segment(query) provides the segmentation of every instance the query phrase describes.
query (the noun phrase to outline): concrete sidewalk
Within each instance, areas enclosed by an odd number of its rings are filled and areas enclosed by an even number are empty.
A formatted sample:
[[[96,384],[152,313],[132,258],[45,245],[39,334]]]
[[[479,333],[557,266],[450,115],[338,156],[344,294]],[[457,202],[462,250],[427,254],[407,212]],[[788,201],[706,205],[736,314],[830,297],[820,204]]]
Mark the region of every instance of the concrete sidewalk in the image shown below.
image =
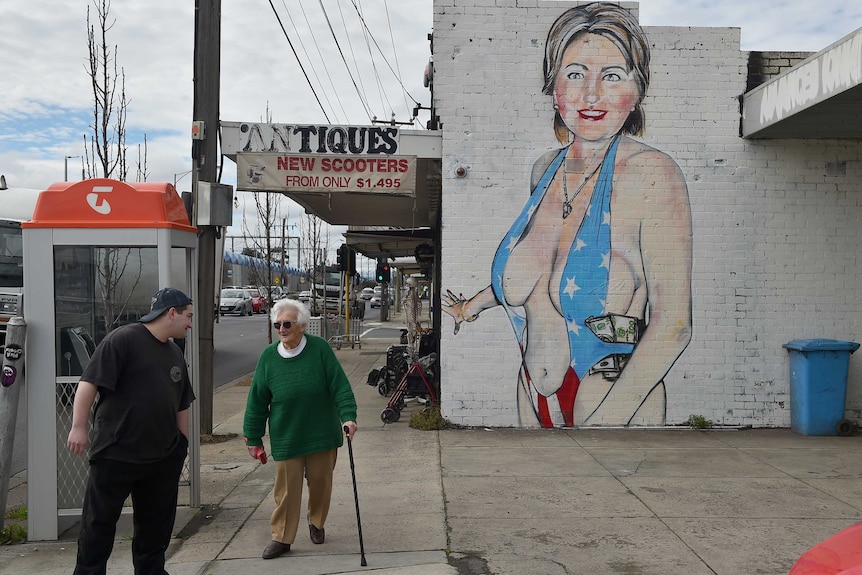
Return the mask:
[[[312,545],[303,526],[289,554],[267,562],[259,557],[270,537],[268,522],[272,506],[273,464],[262,466],[250,459],[242,442],[242,419],[247,388],[237,382],[218,391],[214,403],[215,436],[237,434],[236,438],[201,445],[202,509],[180,509],[167,568],[172,575],[231,575],[285,571],[304,574],[366,573],[412,575],[542,574],[785,575],[799,555],[818,542],[862,519],[862,437],[804,437],[787,430],[698,431],[685,429],[643,430],[526,430],[477,428],[426,432],[408,428],[409,416],[422,407],[409,403],[398,422],[384,426],[379,415],[388,400],[366,383],[368,371],[385,364],[385,350],[398,341],[368,337],[356,349],[345,346],[336,352],[353,385],[359,406],[359,432],[353,444],[356,478],[367,567],[362,567],[347,445],[340,452],[325,545]],[[0,575],[71,573],[76,549],[72,531],[60,541],[0,547]],[[118,535],[108,573],[132,574],[127,526]]]

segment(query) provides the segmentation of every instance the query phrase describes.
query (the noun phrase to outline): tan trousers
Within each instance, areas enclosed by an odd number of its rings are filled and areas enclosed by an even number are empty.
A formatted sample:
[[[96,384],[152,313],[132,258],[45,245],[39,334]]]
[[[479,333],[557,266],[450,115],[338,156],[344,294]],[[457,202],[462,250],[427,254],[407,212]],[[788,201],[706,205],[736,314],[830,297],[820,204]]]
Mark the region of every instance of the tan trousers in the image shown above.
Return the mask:
[[[303,477],[307,481],[309,492],[307,512],[308,521],[318,528],[323,528],[330,508],[332,489],[333,473],[337,457],[337,449],[281,461],[276,461],[274,492],[275,508],[271,516],[271,531],[273,540],[288,544],[294,544],[300,517],[303,483]]]

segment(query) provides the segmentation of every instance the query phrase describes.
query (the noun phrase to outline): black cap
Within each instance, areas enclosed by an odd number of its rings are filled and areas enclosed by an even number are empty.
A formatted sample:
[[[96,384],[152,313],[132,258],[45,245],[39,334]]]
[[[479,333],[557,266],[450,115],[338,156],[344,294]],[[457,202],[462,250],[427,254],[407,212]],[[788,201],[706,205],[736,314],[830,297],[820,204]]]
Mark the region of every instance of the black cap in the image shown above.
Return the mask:
[[[154,320],[173,307],[183,307],[192,303],[192,300],[184,293],[177,289],[168,287],[160,290],[154,294],[151,303],[151,311],[137,320],[141,323],[147,323]]]

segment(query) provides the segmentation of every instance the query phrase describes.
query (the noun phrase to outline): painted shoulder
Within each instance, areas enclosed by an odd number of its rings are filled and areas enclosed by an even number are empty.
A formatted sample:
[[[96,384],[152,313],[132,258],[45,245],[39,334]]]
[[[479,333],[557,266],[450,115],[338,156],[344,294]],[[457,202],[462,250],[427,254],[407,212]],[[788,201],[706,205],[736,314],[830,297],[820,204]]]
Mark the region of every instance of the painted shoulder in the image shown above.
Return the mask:
[[[534,192],[539,181],[550,165],[563,148],[560,149],[550,150],[543,154],[533,165],[531,176],[530,192]]]

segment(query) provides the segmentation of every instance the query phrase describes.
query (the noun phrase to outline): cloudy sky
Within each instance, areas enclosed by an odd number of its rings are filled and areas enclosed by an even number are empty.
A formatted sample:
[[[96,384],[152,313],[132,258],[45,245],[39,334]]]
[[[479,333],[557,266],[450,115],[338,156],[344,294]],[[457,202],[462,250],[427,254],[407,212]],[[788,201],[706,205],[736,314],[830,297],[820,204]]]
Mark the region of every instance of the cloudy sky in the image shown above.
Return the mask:
[[[230,121],[256,121],[270,115],[275,122],[368,125],[373,117],[409,121],[416,102],[428,107],[430,94],[423,85],[423,72],[430,53],[427,35],[432,29],[432,0],[222,0],[221,118]],[[93,0],[37,0],[0,3],[0,170],[10,186],[40,188],[64,179],[67,165],[70,180],[80,178],[82,158],[83,150],[83,138],[92,122],[92,95],[87,74],[87,8],[96,22]],[[189,189],[194,7],[193,0],[113,1],[108,42],[116,47],[118,65],[124,71],[128,104],[127,125],[128,161],[137,161],[138,147],[146,133],[148,181],[177,181],[180,191]],[[857,0],[723,0],[645,0],[640,3],[640,20],[644,26],[728,26],[741,28],[742,50],[819,51],[862,25],[862,3]],[[226,161],[223,182],[235,183],[234,164]],[[240,233],[241,204],[234,218],[233,233]],[[428,112],[421,112],[416,127],[424,126]],[[301,214],[295,203],[290,209],[291,220]],[[315,89],[310,89],[294,51]]]

